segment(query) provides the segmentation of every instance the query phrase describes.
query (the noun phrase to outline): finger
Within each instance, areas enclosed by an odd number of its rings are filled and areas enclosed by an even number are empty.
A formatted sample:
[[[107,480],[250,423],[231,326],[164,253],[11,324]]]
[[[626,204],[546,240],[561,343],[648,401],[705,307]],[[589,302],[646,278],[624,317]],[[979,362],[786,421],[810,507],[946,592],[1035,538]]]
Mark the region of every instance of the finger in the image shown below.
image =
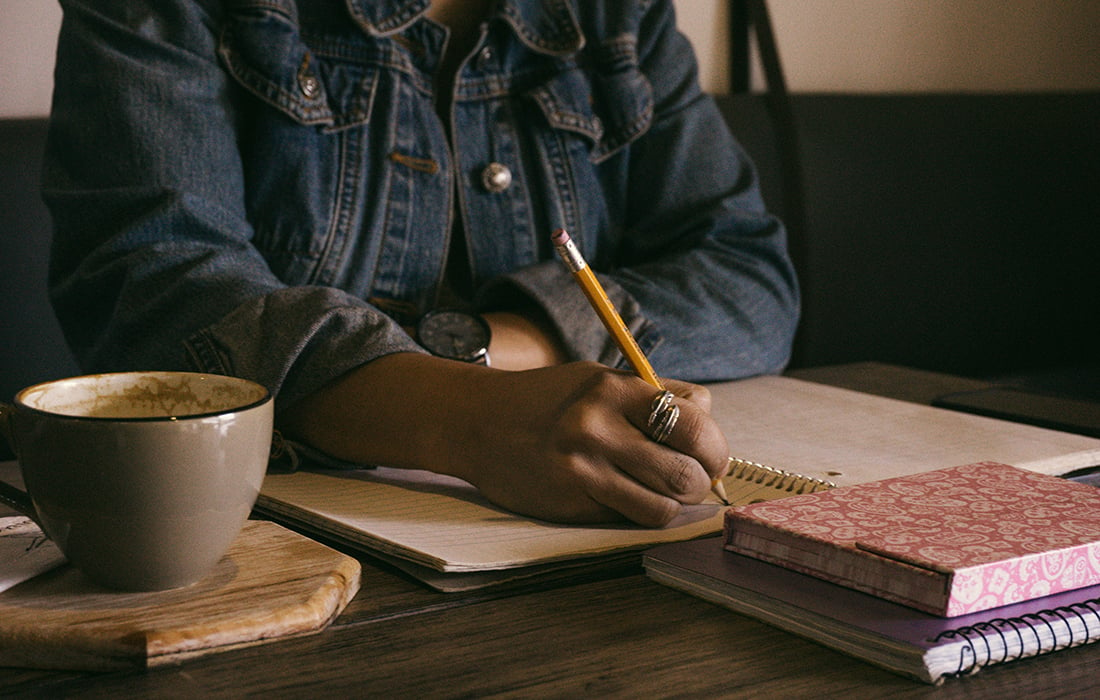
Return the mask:
[[[683,504],[700,502],[710,490],[710,476],[696,458],[689,454],[654,441],[650,434],[655,430],[663,430],[662,425],[650,425],[649,415],[659,414],[665,404],[658,396],[650,404],[651,412],[645,417],[628,415],[619,433],[623,437],[607,446],[607,458],[619,470],[648,489]],[[678,405],[675,409],[677,423],[680,412]],[[674,432],[677,426],[669,423],[671,427]]]
[[[632,439],[620,443],[611,458],[620,470],[651,490],[685,504],[700,502],[709,491],[711,477],[698,460],[691,455],[666,445],[655,442],[648,433],[653,429],[647,425],[634,427]]]
[[[724,476],[728,467],[729,448],[724,434],[708,413],[692,402],[676,399],[675,403],[681,410],[673,428],[661,443],[667,447],[689,456],[697,462],[710,478]]]
[[[677,499],[658,493],[632,478],[629,474],[619,469],[609,468],[599,472],[592,480],[589,497],[598,503],[645,527],[664,527],[680,512],[681,504]]]
[[[696,459],[682,453],[646,440],[638,440],[634,450],[625,450],[616,456],[616,466],[622,473],[646,488],[664,497],[670,498],[682,504],[691,504],[701,502],[710,491],[711,478]]]
[[[709,414],[711,410],[712,402],[711,392],[704,386],[679,380],[663,379],[667,389],[677,396],[693,403]]]
[[[694,402],[677,397],[672,399],[671,406],[659,406],[658,395],[653,395],[648,405],[629,411],[627,418],[651,443],[658,437],[662,446],[669,448],[687,458],[705,473],[707,479],[724,476],[728,469],[728,444],[722,431],[705,410]],[[675,490],[671,493],[690,493],[678,489],[691,487],[690,473],[677,473],[671,466],[664,472],[681,481],[667,484]],[[666,493],[670,493],[642,476],[635,473],[643,482]],[[667,454],[658,457],[659,463],[668,461],[672,458]],[[665,415],[672,411],[675,405],[675,416]]]

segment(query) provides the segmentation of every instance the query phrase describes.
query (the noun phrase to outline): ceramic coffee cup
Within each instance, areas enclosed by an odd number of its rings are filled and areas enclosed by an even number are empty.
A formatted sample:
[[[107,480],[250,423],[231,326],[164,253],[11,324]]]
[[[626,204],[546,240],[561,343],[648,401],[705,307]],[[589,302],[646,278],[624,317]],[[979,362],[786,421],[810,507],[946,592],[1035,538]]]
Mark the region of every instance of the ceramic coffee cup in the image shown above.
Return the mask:
[[[244,379],[184,372],[132,372],[75,377],[35,385],[18,392],[13,405],[0,404],[0,424],[18,458],[34,517],[72,563],[97,584],[118,590],[147,591],[182,587],[200,580],[220,560],[247,520],[265,475],[272,438],[273,402],[266,388]]]

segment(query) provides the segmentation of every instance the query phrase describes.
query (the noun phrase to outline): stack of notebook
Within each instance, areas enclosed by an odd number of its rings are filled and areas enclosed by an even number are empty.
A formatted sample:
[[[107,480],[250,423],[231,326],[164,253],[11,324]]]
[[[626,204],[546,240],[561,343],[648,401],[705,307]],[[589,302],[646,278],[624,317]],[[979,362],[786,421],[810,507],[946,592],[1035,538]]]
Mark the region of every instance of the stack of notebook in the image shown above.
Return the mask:
[[[1100,490],[1091,486],[995,463],[979,463],[877,481],[808,495],[732,508],[726,513],[723,537],[653,549],[644,557],[648,574],[655,580],[718,603],[906,675],[933,683],[991,665],[1100,640]]]

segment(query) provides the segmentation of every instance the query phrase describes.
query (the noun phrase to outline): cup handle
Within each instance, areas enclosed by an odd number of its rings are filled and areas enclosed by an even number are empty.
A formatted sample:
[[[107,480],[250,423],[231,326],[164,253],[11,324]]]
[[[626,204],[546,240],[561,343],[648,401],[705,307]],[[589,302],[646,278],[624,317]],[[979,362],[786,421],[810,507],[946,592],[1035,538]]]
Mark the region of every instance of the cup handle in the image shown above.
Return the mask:
[[[37,515],[30,496],[24,491],[0,480],[0,502],[37,521]],[[15,441],[12,433],[10,421],[15,408],[9,404],[0,402],[0,435],[15,452]]]

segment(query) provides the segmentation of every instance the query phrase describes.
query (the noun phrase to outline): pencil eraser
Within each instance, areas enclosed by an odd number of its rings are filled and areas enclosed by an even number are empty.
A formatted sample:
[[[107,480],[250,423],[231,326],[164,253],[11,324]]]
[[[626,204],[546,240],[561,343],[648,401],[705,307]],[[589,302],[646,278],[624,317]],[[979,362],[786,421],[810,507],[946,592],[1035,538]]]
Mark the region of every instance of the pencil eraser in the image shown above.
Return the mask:
[[[565,245],[570,239],[569,234],[563,229],[556,229],[552,235],[552,243],[556,246]]]

